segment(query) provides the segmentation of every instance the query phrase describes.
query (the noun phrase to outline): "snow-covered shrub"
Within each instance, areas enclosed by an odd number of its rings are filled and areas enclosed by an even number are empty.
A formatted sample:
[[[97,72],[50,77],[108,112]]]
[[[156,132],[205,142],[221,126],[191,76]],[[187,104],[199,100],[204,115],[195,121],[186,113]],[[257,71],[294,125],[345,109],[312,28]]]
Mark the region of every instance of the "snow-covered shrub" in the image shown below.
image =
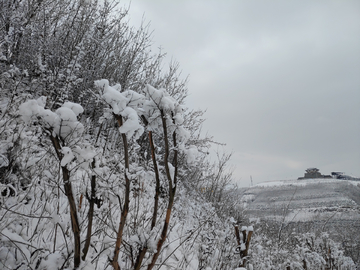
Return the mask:
[[[250,259],[248,267],[254,269],[266,270],[271,269],[306,269],[310,270],[323,269],[332,269],[351,270],[355,269],[355,265],[352,259],[345,256],[339,244],[330,239],[327,233],[323,233],[318,236],[312,233],[307,233],[305,234],[294,234],[287,240],[287,244],[280,243],[275,239],[270,239],[263,235],[255,235],[255,236],[250,247]]]
[[[237,214],[224,201],[233,201],[235,193],[223,187],[231,178],[226,174],[216,178],[216,169],[212,170],[205,162],[210,140],[200,136],[202,111],[188,111],[185,106],[186,82],[179,79],[177,63],[171,64],[168,71],[162,70],[163,53],[153,54],[148,50],[151,39],[147,27],[129,28],[124,19],[128,10],[116,8],[116,1],[96,1],[52,0],[34,1],[0,1],[1,18],[0,23],[0,111],[0,171],[1,175],[0,220],[0,268],[21,269],[104,269],[119,266],[124,269],[146,269],[149,265],[163,269],[171,267],[178,269],[234,269],[239,258],[233,255],[236,245],[233,228],[228,216]],[[198,179],[216,183],[216,196],[207,198],[199,190]]]

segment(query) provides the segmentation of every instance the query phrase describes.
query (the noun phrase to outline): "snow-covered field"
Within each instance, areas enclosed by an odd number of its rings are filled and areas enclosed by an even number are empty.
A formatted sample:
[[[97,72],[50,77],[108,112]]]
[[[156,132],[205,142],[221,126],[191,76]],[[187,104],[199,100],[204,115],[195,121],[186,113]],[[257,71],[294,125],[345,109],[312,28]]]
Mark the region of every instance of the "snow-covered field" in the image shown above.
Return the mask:
[[[269,181],[256,184],[254,187],[267,187],[288,186],[303,186],[317,184],[328,184],[332,183],[337,184],[340,182],[345,182],[356,186],[360,184],[360,181],[344,180],[337,179],[333,178],[317,178],[313,179],[303,179],[299,180],[295,179],[291,180],[285,180]]]
[[[331,219],[336,220],[360,220],[360,181],[354,181],[331,179],[308,179],[304,180],[287,180],[261,183],[244,191],[242,198],[246,211],[250,218],[256,218],[282,220],[284,219],[289,222],[306,221],[316,220],[315,221]]]

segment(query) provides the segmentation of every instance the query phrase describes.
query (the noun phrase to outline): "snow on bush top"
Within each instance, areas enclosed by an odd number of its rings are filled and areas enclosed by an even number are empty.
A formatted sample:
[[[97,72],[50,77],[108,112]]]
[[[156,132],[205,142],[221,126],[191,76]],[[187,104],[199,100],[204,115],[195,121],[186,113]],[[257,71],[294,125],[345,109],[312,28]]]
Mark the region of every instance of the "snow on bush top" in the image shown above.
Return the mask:
[[[147,84],[144,90],[145,96],[131,90],[120,92],[122,87],[118,84],[110,87],[108,79],[102,79],[95,81],[95,86],[100,88],[101,97],[111,108],[112,113],[123,117],[125,121],[119,129],[120,133],[126,134],[128,138],[138,139],[144,131],[144,129],[139,122],[139,115],[145,117],[148,123],[147,129],[153,131],[161,131],[162,127],[161,110],[166,118],[166,122],[170,132],[176,132],[178,139],[179,149],[183,151],[187,157],[187,162],[190,164],[194,162],[198,154],[197,148],[194,145],[186,149],[185,144],[190,137],[190,133],[182,125],[184,121],[183,114],[183,109],[175,98],[174,98],[164,89],[157,89]]]
[[[136,140],[141,136],[144,131],[144,129],[139,123],[138,115],[137,114],[135,110],[130,107],[128,107],[123,110],[122,115],[124,117],[127,119],[119,129],[120,133],[124,133],[126,134],[128,138],[130,138],[134,136],[135,141]]]
[[[157,89],[149,85],[147,85],[145,90],[147,93],[150,99],[151,100],[161,109],[166,110],[175,111],[176,106],[177,102],[174,98],[169,95],[165,89],[161,89],[157,90]]]
[[[68,108],[72,110],[76,116],[79,116],[82,112],[83,114],[84,110],[82,106],[76,103],[68,102],[66,102],[61,106],[64,107]]]
[[[103,90],[102,96],[103,100],[111,106],[114,114],[118,114],[126,108],[128,99],[121,93],[118,91],[122,89],[121,88],[118,84],[113,87],[109,86],[109,81],[105,79],[103,79],[95,81],[95,85]]]
[[[99,87],[102,91],[102,98],[106,103],[110,105],[114,114],[124,116],[125,121],[119,129],[120,133],[126,134],[129,139],[133,137],[136,141],[140,137],[144,130],[144,128],[140,125],[138,115],[136,110],[139,110],[145,99],[146,98],[142,95],[130,90],[120,93],[121,87],[119,84],[112,86],[109,85],[109,81],[105,79],[95,81],[95,86]]]
[[[144,90],[149,100],[144,109],[146,111],[153,108],[155,106],[161,110],[165,111],[169,111],[172,113],[172,117],[177,125],[181,125],[184,121],[183,116],[183,110],[182,108],[175,98],[174,98],[164,89],[159,89],[159,90],[155,88],[148,84]]]
[[[36,100],[29,100],[19,106],[19,112],[21,116],[25,123],[29,123],[33,117],[40,117],[44,123],[46,127],[51,128],[55,134],[59,136],[64,139],[70,135],[72,135],[76,137],[82,133],[84,129],[83,125],[77,121],[77,116],[84,111],[81,105],[69,102],[66,102],[59,108],[54,112],[50,110],[44,108],[46,101],[46,97],[43,96]]]

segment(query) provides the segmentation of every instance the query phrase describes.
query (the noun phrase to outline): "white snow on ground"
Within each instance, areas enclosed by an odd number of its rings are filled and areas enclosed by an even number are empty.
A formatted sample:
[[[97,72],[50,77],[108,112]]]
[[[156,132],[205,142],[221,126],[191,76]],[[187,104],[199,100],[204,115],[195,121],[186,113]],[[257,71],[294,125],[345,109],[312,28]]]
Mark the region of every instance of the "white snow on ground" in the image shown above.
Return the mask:
[[[354,186],[356,187],[360,185],[359,181],[324,178],[318,179],[284,180],[260,183],[250,188],[242,195],[241,199],[243,206],[251,219],[255,220],[259,218],[262,219],[276,220],[282,222],[304,222],[314,220],[320,221],[321,220],[325,221],[329,219],[335,220],[346,220],[350,221],[359,219],[360,215],[356,198],[352,191]]]
[[[264,182],[256,184],[254,187],[267,187],[284,186],[288,185],[295,186],[305,186],[309,184],[320,183],[337,183],[340,181],[346,182],[348,183],[356,186],[360,184],[360,181],[345,180],[341,180],[332,178],[315,178],[313,179],[292,180],[281,180]]]

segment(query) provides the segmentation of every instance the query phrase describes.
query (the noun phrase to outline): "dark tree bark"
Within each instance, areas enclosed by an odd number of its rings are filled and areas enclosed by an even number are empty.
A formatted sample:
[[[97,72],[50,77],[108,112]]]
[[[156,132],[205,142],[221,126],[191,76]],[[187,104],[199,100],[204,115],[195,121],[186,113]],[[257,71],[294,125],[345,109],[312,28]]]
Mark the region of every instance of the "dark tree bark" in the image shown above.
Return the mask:
[[[85,261],[86,256],[89,249],[91,239],[92,227],[93,218],[94,212],[94,207],[96,199],[96,176],[92,174],[91,181],[91,193],[90,198],[86,192],[86,196],[90,204],[88,214],[88,221],[87,234],[85,244],[83,249],[83,253],[82,260]],[[95,159],[93,159],[92,163],[92,167],[94,170],[95,166]]]
[[[74,269],[78,268],[80,265],[80,251],[81,247],[80,234],[80,227],[78,219],[76,205],[72,189],[70,178],[70,173],[66,166],[61,166],[62,170],[64,186],[65,194],[67,196],[70,209],[70,213],[72,228],[74,239]],[[56,153],[60,162],[63,157],[63,155],[61,152],[61,146],[59,138],[55,136],[50,135],[50,138],[54,147]]]
[[[124,205],[121,211],[121,216],[115,245],[114,256],[111,262],[111,263],[115,270],[120,270],[120,267],[118,263],[120,248],[122,241],[123,231],[125,226],[127,215],[129,210],[130,194],[130,180],[129,180],[126,172],[129,168],[129,161],[128,146],[127,141],[126,134],[121,134],[123,142],[124,147],[125,167],[125,198]],[[114,114],[115,117],[118,122],[120,128],[122,126],[123,122],[122,116]]]
[[[177,150],[174,151],[173,165],[175,169],[174,175],[172,180],[169,165],[169,157],[170,149],[168,137],[168,133],[165,113],[162,109],[161,112],[162,123],[164,135],[165,150],[164,161],[165,168],[168,181],[169,195],[168,204],[166,212],[166,216],[164,222],[163,227],[160,238],[157,244],[157,252],[153,256],[150,264],[148,265],[147,270],[151,270],[154,266],[160,254],[162,246],[166,239],[169,225],[176,191],[177,177]],[[172,135],[174,150],[177,146],[176,137],[176,131]]]

